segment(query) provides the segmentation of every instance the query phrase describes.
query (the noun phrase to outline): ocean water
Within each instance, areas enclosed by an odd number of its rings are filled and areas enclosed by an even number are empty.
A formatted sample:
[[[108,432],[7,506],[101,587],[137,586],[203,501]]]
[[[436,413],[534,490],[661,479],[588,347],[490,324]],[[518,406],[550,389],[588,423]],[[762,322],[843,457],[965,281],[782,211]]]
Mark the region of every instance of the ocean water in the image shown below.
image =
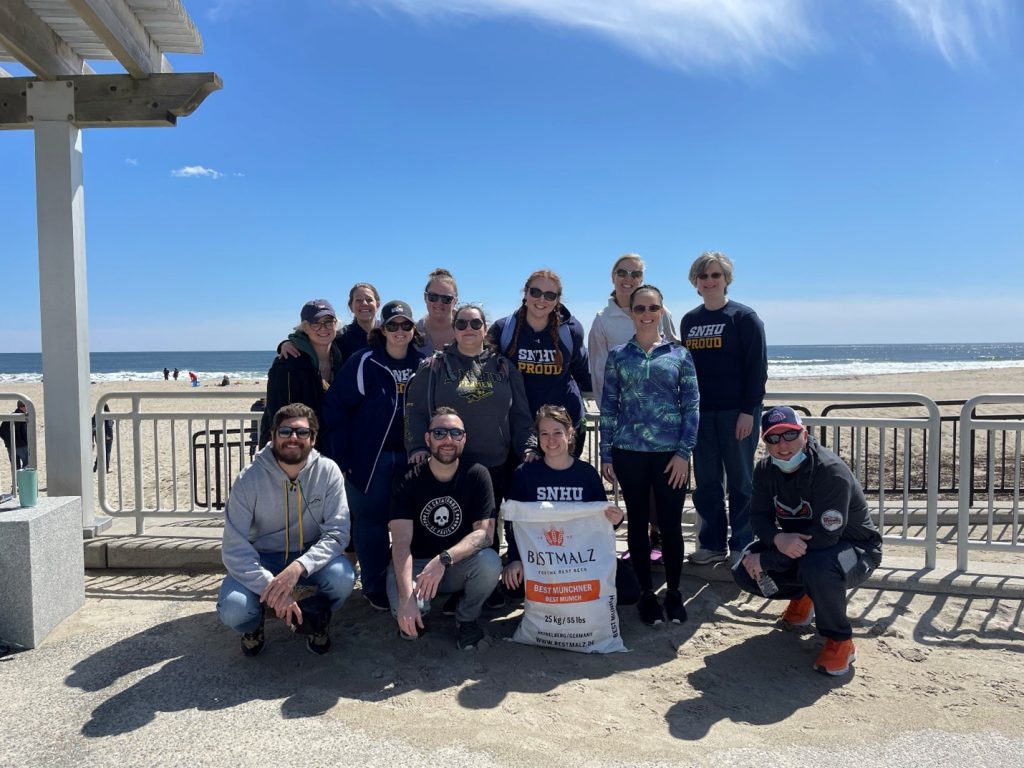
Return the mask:
[[[1024,367],[1024,343],[997,343],[993,344],[891,344],[869,345],[769,345],[769,375],[774,378],[820,377]],[[188,371],[195,371],[201,380],[218,382],[226,375],[232,380],[264,378],[273,360],[274,351],[178,352],[97,352],[90,355],[92,381],[163,380],[163,367],[180,368],[182,381],[188,382]],[[0,353],[0,384],[42,380],[42,359],[39,353]]]

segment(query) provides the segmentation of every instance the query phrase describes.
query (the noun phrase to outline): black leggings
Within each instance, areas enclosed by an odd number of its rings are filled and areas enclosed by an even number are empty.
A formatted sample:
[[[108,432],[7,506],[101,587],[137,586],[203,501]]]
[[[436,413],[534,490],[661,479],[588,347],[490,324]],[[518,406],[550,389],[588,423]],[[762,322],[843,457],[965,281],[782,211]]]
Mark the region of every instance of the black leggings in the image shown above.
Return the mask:
[[[657,520],[662,536],[662,553],[666,576],[666,587],[672,591],[679,588],[683,555],[683,543],[681,525],[683,507],[686,495],[686,485],[678,489],[670,488],[665,468],[675,454],[671,452],[643,452],[612,448],[613,467],[626,505],[628,518],[627,541],[630,560],[642,590],[653,590],[650,561],[651,546],[648,530],[650,496],[653,492]]]

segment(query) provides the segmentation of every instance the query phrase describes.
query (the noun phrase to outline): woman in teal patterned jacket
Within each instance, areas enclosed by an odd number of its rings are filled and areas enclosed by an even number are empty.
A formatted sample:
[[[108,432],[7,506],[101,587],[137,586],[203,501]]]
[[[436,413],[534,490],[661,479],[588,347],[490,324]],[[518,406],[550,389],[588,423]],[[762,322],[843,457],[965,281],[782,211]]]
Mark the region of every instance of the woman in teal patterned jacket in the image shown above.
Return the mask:
[[[642,285],[630,295],[630,308],[636,332],[629,342],[612,350],[605,367],[604,386],[600,408],[600,447],[602,475],[609,481],[618,480],[630,519],[644,522],[627,526],[627,540],[630,558],[643,592],[638,606],[642,621],[652,626],[668,619],[678,624],[687,619],[679,587],[683,554],[681,519],[686,491],[690,456],[696,440],[699,415],[699,395],[694,365],[686,348],[663,337],[660,327],[663,310],[663,295],[655,286]],[[666,592],[663,606],[654,593],[650,565],[650,544],[646,522],[652,493],[662,538],[662,553],[666,576]]]

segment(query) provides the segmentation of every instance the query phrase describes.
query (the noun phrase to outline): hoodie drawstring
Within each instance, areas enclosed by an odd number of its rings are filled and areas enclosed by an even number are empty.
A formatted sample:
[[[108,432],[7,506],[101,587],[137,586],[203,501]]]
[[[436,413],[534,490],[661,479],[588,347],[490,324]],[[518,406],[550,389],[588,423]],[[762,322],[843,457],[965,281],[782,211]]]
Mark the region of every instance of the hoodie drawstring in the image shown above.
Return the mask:
[[[297,520],[299,539],[299,553],[304,552],[303,512],[303,491],[301,481],[295,480],[286,482],[283,488],[284,492],[284,521],[285,553],[286,561],[292,550],[290,547],[290,490],[296,490],[297,494]]]

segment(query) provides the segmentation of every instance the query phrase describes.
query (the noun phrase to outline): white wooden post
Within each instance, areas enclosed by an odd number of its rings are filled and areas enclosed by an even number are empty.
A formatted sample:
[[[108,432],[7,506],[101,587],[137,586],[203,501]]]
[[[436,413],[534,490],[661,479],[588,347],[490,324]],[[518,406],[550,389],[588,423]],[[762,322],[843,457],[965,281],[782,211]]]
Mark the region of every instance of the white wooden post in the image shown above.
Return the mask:
[[[33,82],[27,86],[27,112],[34,129],[36,170],[40,300],[45,413],[46,489],[48,496],[81,496],[82,524],[86,535],[96,531],[92,487],[89,406],[88,312],[85,249],[85,216],[81,130],[73,123],[75,110],[74,85],[73,81]],[[102,451],[102,425],[99,440]]]

